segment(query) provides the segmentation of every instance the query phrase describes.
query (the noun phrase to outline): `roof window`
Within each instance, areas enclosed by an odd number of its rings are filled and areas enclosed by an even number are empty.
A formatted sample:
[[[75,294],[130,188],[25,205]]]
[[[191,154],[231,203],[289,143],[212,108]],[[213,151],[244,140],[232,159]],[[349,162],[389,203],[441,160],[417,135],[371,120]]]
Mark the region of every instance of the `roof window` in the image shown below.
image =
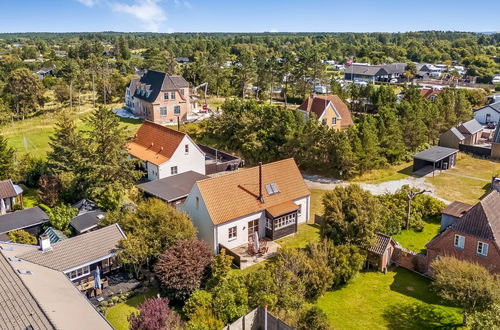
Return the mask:
[[[266,184],[266,190],[268,194],[268,195],[272,195],[276,194],[280,192],[278,188],[276,183],[272,183],[270,184]]]

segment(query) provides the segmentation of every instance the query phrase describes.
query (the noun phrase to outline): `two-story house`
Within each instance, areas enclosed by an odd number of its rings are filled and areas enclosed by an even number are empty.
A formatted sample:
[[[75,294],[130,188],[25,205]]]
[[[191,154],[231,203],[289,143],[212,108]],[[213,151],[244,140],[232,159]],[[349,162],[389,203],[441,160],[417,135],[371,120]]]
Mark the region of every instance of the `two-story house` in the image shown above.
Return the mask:
[[[320,96],[312,96],[307,99],[299,106],[298,111],[308,118],[311,112],[315,114],[317,119],[329,127],[336,130],[342,130],[346,129],[354,124],[352,118],[350,111],[345,103],[336,95],[324,95]]]
[[[500,193],[496,191],[492,191],[478,203],[471,207],[465,204],[456,204],[443,213],[447,217],[442,220],[447,222],[442,225],[442,231],[427,244],[427,254],[429,265],[431,265],[432,261],[441,256],[452,256],[464,260],[477,263],[483,266],[493,272],[500,272],[500,250],[499,246],[500,238]]]
[[[186,134],[150,121],[145,121],[140,127],[132,140],[127,146],[128,151],[131,156],[142,160],[142,167],[147,173],[147,179],[152,180],[161,179],[170,176],[190,171],[192,171],[205,175],[206,164],[205,154],[195,142]]]
[[[294,160],[292,158],[236,171],[228,174],[197,181],[193,187],[181,209],[189,215],[197,228],[199,237],[205,241],[217,252],[221,246],[231,249],[247,245],[257,233],[259,238],[266,238],[270,240],[275,240],[297,232],[298,224],[306,222],[309,217],[310,209],[310,193]]]
[[[135,115],[154,122],[163,124],[174,123],[178,120],[185,120],[188,113],[191,109],[189,83],[181,76],[169,74],[152,70],[148,70],[138,79],[133,79],[126,89],[125,101],[126,107],[132,111]]]

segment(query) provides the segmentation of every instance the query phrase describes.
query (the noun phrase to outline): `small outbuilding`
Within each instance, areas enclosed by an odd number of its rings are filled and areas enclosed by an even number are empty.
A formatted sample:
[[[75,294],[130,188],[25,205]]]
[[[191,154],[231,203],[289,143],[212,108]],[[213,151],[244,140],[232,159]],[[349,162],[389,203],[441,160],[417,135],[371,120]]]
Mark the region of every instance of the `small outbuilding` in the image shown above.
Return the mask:
[[[414,161],[413,166],[413,173],[426,167],[432,167],[433,171],[437,169],[444,170],[454,167],[456,163],[456,156],[459,150],[450,148],[438,146],[435,146],[418,153],[413,156]]]
[[[367,253],[366,268],[375,268],[382,272],[385,272],[392,261],[392,256],[396,247],[396,243],[390,236],[382,234],[377,234],[376,243],[368,249]]]

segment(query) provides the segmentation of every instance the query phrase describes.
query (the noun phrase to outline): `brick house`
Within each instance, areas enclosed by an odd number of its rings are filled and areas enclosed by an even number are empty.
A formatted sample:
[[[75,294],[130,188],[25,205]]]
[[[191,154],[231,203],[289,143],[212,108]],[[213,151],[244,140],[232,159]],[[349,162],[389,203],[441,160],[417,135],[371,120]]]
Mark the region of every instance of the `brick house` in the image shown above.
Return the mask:
[[[163,124],[176,123],[178,118],[182,121],[186,119],[188,113],[191,109],[189,83],[181,76],[169,74],[152,70],[147,70],[139,79],[134,78],[126,88],[125,101],[126,107],[133,112],[136,116],[158,123]]]
[[[336,130],[342,130],[346,129],[354,124],[350,111],[345,103],[336,95],[326,95],[322,96],[314,96],[307,99],[299,106],[298,111],[302,113],[308,118],[311,112],[315,114],[317,119],[329,127]]]
[[[493,272],[500,273],[500,250],[499,246],[500,234],[500,193],[496,191],[492,191],[478,203],[464,213],[460,210],[460,216],[452,218],[448,217],[447,220],[450,224],[429,242],[426,244],[429,267],[433,260],[441,256],[452,256],[460,259],[478,263]]]

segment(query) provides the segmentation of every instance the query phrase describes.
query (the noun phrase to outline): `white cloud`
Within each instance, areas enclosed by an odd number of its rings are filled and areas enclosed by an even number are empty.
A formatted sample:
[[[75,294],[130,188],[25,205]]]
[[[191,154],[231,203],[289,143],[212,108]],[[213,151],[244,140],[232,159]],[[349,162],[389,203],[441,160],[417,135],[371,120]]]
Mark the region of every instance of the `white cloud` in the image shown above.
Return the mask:
[[[190,9],[192,8],[192,4],[188,1],[174,0],[173,1],[175,7],[180,7],[182,6],[186,8]]]
[[[75,0],[77,1],[84,5],[88,7],[92,7],[96,5],[97,5],[98,1],[99,0]]]
[[[160,28],[161,24],[167,20],[166,14],[164,10],[159,4],[160,0],[134,0],[133,4],[128,4],[116,2],[108,3],[113,11],[129,14],[139,20],[148,31],[154,32],[158,32]],[[85,1],[96,1],[94,0],[82,0]]]

